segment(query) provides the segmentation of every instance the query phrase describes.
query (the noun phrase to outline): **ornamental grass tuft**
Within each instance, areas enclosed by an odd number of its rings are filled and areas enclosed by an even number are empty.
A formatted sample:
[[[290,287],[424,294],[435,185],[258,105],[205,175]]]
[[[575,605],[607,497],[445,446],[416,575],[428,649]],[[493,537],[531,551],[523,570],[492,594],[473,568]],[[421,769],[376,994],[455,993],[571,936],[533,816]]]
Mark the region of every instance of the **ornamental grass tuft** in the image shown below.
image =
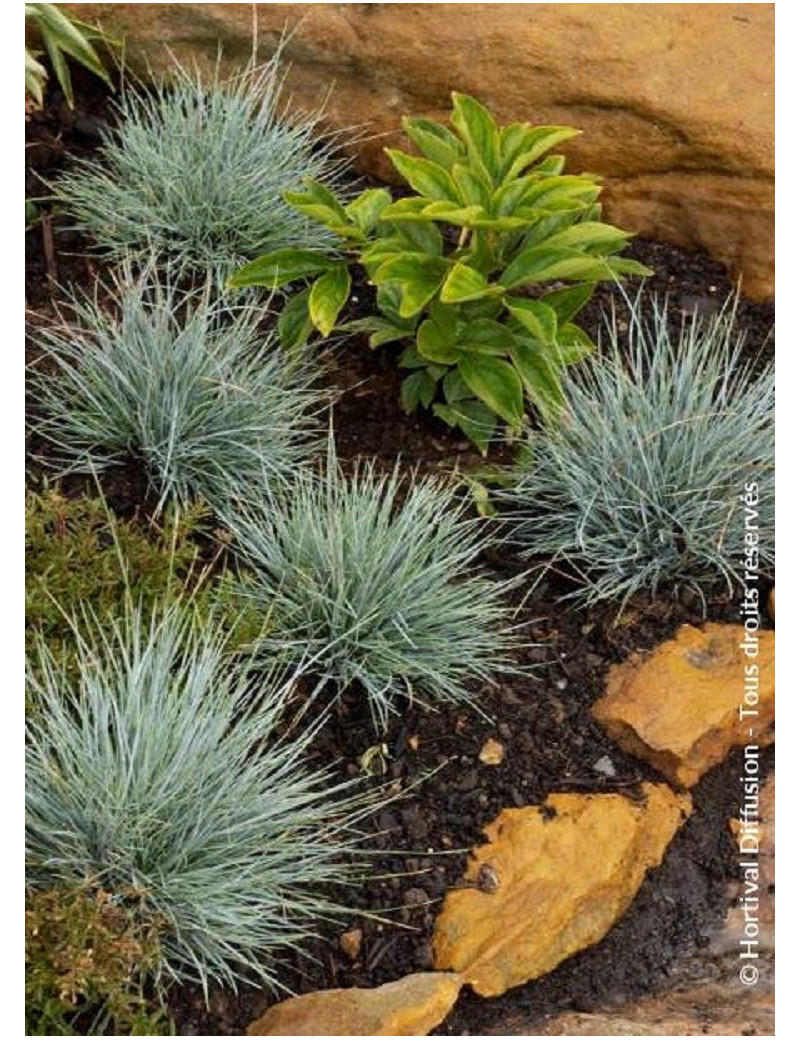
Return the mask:
[[[250,497],[225,519],[250,580],[242,595],[254,598],[270,618],[262,649],[296,661],[311,651],[315,656],[314,672],[341,692],[352,684],[364,691],[376,729],[385,727],[389,715],[410,699],[432,707],[447,703],[480,704],[473,684],[490,683],[498,674],[518,671],[513,652],[518,643],[507,598],[512,582],[494,581],[480,573],[479,558],[491,538],[486,520],[469,515],[457,489],[428,478],[404,482],[399,468],[380,476],[372,463],[360,463],[351,477],[344,476],[331,447],[325,476],[304,471],[287,489]]]
[[[526,461],[517,472],[513,486],[498,496],[507,505],[510,538],[527,558],[546,558],[551,565],[579,576],[579,585],[568,596],[584,605],[610,599],[625,604],[635,594],[690,590],[705,604],[707,593],[725,590],[731,596],[743,581],[745,496],[755,490],[759,525],[759,572],[769,574],[774,564],[774,362],[756,364],[743,354],[744,334],[738,331],[735,299],[710,320],[685,319],[678,334],[671,332],[666,301],[647,300],[641,294],[631,303],[626,342],[612,319],[607,320],[605,354],[589,360],[566,381],[567,414],[562,427],[530,433]]]
[[[255,679],[248,669],[233,666],[223,626],[202,622],[187,603],[148,613],[131,603],[113,628],[85,618],[79,647],[80,679],[70,685],[58,660],[41,640],[28,673],[29,695],[43,708],[26,719],[26,861],[31,889],[88,885],[102,890],[131,913],[131,924],[153,935],[157,944],[151,971],[157,985],[173,980],[236,986],[239,979],[275,987],[275,966],[283,954],[296,954],[322,921],[344,912],[330,886],[353,878],[353,853],[361,839],[357,823],[379,795],[354,792],[353,781],[339,782],[330,769],[308,764],[304,755],[317,728],[284,715],[300,674],[272,668]]]
[[[346,164],[336,152],[336,138],[320,133],[321,111],[291,117],[282,103],[281,45],[270,61],[225,78],[218,67],[207,86],[198,73],[176,64],[171,74],[152,89],[125,84],[117,107],[116,120],[106,128],[96,157],[75,159],[72,169],[51,186],[58,200],[80,230],[92,237],[100,253],[115,262],[131,256],[141,261],[157,254],[159,262],[190,277],[213,273],[217,286],[239,265],[266,251],[286,247],[329,248],[334,238],[287,204],[282,193],[300,188],[304,177],[312,177],[338,189]]]
[[[143,466],[160,510],[168,502],[184,507],[198,498],[214,505],[238,483],[246,487],[267,476],[283,478],[311,456],[318,443],[316,417],[325,395],[314,386],[323,362],[307,353],[288,356],[259,325],[264,315],[248,305],[233,313],[211,299],[207,290],[187,294],[157,280],[152,270],[138,281],[128,271],[114,287],[110,308],[96,298],[71,299],[72,316],[35,335],[45,363],[35,367],[30,378],[33,404],[38,414],[32,429],[51,445],[44,460],[59,473],[96,473],[133,460]]]

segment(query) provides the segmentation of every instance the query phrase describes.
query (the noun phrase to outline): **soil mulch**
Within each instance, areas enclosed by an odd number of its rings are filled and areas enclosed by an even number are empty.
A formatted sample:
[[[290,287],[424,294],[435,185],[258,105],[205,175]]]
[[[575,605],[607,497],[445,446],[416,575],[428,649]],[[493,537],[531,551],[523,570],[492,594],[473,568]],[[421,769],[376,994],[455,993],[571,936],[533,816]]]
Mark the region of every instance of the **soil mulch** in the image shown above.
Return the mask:
[[[307,946],[308,958],[283,965],[282,984],[297,993],[332,987],[375,986],[430,967],[432,926],[443,895],[463,874],[468,849],[482,840],[482,830],[503,807],[535,804],[557,791],[625,791],[634,796],[641,781],[662,779],[642,763],[623,754],[593,721],[588,709],[601,692],[609,665],[670,637],[681,623],[703,623],[698,604],[688,600],[634,601],[620,618],[615,607],[574,610],[558,600],[569,588],[564,579],[551,575],[532,592],[522,615],[530,641],[521,660],[533,673],[474,691],[485,717],[465,708],[428,712],[413,704],[377,736],[357,695],[344,697],[317,738],[313,753],[321,763],[335,762],[343,777],[363,776],[362,755],[379,744],[386,773],[363,780],[403,794],[364,822],[374,873],[343,894],[353,913],[338,926],[322,926],[320,939]],[[736,877],[735,847],[726,822],[739,808],[739,757],[734,753],[693,789],[694,813],[670,846],[664,862],[648,876],[629,911],[601,943],[568,960],[548,976],[493,1000],[480,1000],[466,989],[438,1033],[444,1035],[487,1034],[511,1011],[528,1019],[532,1035],[544,1018],[565,1009],[585,1011],[663,989],[691,972],[727,906],[726,881]],[[479,465],[482,461],[463,438],[426,414],[407,417],[397,404],[401,375],[392,346],[371,352],[361,340],[336,346],[331,377],[339,392],[333,415],[338,451],[345,461],[374,456],[387,467],[397,460],[431,471]],[[83,104],[72,114],[53,90],[46,109],[27,122],[28,194],[43,194],[37,176],[54,177],[71,155],[91,153],[109,109],[106,96],[78,74],[76,87]],[[26,300],[34,321],[47,319],[65,286],[90,287],[102,266],[82,253],[86,244],[57,216],[26,232]],[[732,289],[722,267],[702,254],[688,254],[657,242],[636,241],[630,253],[657,270],[647,288],[670,295],[673,326],[695,308],[713,314]],[[214,991],[207,1005],[201,992],[189,987],[171,993],[171,1007],[180,1035],[240,1035],[273,998],[246,987],[238,996]],[[102,478],[102,487],[112,506],[126,515],[146,509],[146,488],[135,466]],[[774,319],[773,307],[741,301],[739,318],[749,331],[748,355],[764,355]],[[364,932],[360,954],[354,963],[339,949],[338,936],[355,926]],[[477,756],[489,736],[503,743],[506,755],[500,766],[483,766]],[[603,288],[580,320],[591,330],[611,300],[612,290]],[[709,602],[708,618],[738,622],[737,607],[721,597]],[[485,566],[503,578],[522,566],[517,560],[487,556]],[[608,755],[616,773],[610,778],[594,767]],[[87,486],[79,480],[65,488],[77,494]],[[488,461],[507,458],[500,449]],[[765,752],[764,773],[772,756]]]

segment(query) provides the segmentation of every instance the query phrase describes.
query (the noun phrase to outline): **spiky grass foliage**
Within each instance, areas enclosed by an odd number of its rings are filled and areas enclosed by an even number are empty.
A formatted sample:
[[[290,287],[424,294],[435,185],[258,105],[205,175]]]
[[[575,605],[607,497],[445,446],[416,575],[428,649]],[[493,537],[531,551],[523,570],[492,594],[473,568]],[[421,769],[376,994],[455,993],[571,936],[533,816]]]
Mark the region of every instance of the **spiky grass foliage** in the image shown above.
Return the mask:
[[[344,910],[322,887],[351,878],[353,869],[341,859],[359,843],[358,824],[365,798],[337,780],[328,768],[310,767],[303,757],[315,730],[281,717],[294,690],[297,673],[262,672],[258,685],[232,664],[222,627],[199,622],[191,610],[180,603],[148,615],[131,604],[113,629],[89,621],[79,647],[80,680],[70,689],[59,663],[42,641],[27,678],[44,709],[26,720],[26,849],[29,883],[34,887],[87,884],[102,888],[158,933],[156,981],[194,980],[206,988],[212,981],[234,986],[242,978],[274,986],[276,958],[299,947],[321,922]]]
[[[512,650],[517,643],[506,598],[511,584],[489,580],[479,572],[478,559],[489,539],[485,520],[469,516],[454,487],[447,488],[430,478],[404,482],[398,467],[388,475],[377,474],[372,463],[361,464],[350,478],[344,476],[331,448],[324,477],[302,472],[285,492],[254,497],[225,519],[251,580],[243,595],[255,598],[269,615],[269,633],[262,642],[268,653],[279,652],[293,660],[314,652],[316,673],[342,690],[354,683],[364,690],[375,725],[382,728],[402,697],[416,698],[432,706],[448,702],[472,703],[476,699],[470,681],[489,682],[499,673],[515,670]]]
[[[686,319],[677,335],[669,331],[668,304],[640,296],[630,304],[628,342],[622,341],[612,318],[607,324],[607,349],[567,380],[567,410],[562,427],[531,433],[527,460],[511,489],[498,495],[510,508],[511,537],[528,557],[546,558],[580,576],[580,585],[570,596],[584,605],[607,599],[625,603],[636,593],[685,588],[700,596],[723,583],[730,594],[742,583],[745,522],[745,496],[749,484],[758,484],[760,570],[767,573],[774,562],[774,364],[756,370],[742,353],[743,337],[737,330],[735,299],[710,320]]]
[[[116,261],[132,255],[140,260],[156,253],[161,263],[178,268],[183,274],[205,276],[210,270],[219,286],[238,265],[265,252],[286,247],[329,248],[332,238],[284,203],[283,192],[301,189],[303,177],[311,177],[338,191],[345,165],[335,152],[336,138],[320,133],[321,110],[304,116],[290,116],[281,103],[281,45],[272,59],[257,68],[252,63],[241,73],[225,79],[218,68],[210,83],[204,86],[198,71],[190,72],[179,64],[152,90],[124,84],[115,122],[105,129],[97,157],[75,160],[72,169],[51,186],[57,199],[75,221],[75,226],[90,235],[104,255]]]
[[[213,505],[239,482],[246,486],[260,478],[263,470],[275,476],[286,475],[308,458],[316,444],[314,415],[323,395],[313,388],[322,363],[308,353],[290,359],[267,333],[259,331],[260,311],[246,306],[233,315],[203,291],[187,295],[168,285],[160,285],[151,272],[137,282],[128,272],[114,286],[110,309],[95,298],[71,299],[71,316],[34,335],[48,364],[36,366],[31,377],[33,402],[40,416],[33,430],[53,445],[46,460],[60,472],[97,472],[135,457],[144,467],[160,508],[168,501],[184,505],[200,497]]]

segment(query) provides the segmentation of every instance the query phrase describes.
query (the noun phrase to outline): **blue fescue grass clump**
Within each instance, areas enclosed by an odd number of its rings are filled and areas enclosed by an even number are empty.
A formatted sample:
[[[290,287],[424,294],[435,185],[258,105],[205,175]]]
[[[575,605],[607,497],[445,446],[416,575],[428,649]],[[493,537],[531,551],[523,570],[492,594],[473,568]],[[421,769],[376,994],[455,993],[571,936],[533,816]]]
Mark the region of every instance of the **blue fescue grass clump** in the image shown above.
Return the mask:
[[[353,782],[340,783],[328,768],[309,765],[305,753],[318,725],[307,727],[296,717],[281,723],[299,673],[262,669],[257,684],[249,670],[233,666],[223,626],[198,617],[184,602],[146,613],[131,601],[112,629],[85,616],[79,625],[79,680],[70,684],[59,659],[40,640],[27,675],[29,697],[41,708],[26,719],[26,859],[29,883],[37,888],[89,884],[107,891],[159,937],[154,976],[159,983],[178,980],[235,985],[240,978],[274,987],[276,961],[287,952],[302,952],[302,942],[324,921],[344,912],[329,885],[353,878],[352,853],[359,845],[358,821],[377,796],[354,793]]]
[[[48,329],[37,330],[36,338],[47,363],[35,368],[31,377],[33,399],[39,416],[32,427],[52,445],[49,460],[60,473],[97,472],[134,458],[141,462],[161,508],[168,501],[183,506],[199,497],[214,505],[239,483],[246,487],[267,475],[288,476],[313,453],[319,440],[316,418],[324,396],[315,386],[322,363],[309,354],[286,356],[269,333],[260,331],[261,311],[248,305],[232,314],[202,291],[187,294],[157,279],[152,270],[138,281],[128,272],[116,285],[109,304],[96,298],[72,299],[71,314]]]
[[[606,350],[573,373],[566,383],[566,414],[561,427],[531,433],[524,465],[518,470],[514,486],[500,496],[509,508],[510,537],[528,558],[542,558],[581,577],[571,597],[584,605],[607,599],[625,604],[634,594],[686,588],[705,600],[706,593],[723,585],[731,596],[743,580],[744,495],[749,484],[758,483],[761,569],[768,574],[774,563],[774,362],[757,368],[743,355],[743,334],[737,332],[735,299],[710,320],[686,319],[678,336],[669,331],[667,302],[648,301],[640,295],[631,305],[626,343],[613,320],[607,321]]]
[[[171,74],[152,90],[124,85],[115,121],[104,131],[97,157],[76,159],[72,168],[52,186],[57,198],[79,229],[90,235],[103,255],[115,261],[131,256],[141,259],[154,254],[187,276],[214,273],[217,286],[239,265],[265,252],[285,247],[328,248],[333,239],[285,203],[283,192],[301,189],[303,177],[311,177],[338,191],[346,164],[335,153],[336,140],[320,131],[321,111],[302,116],[289,116],[281,102],[281,49],[261,67],[251,63],[243,72],[224,79],[219,68],[206,86],[199,75],[176,64]]]
[[[454,487],[444,487],[432,478],[414,480],[405,485],[399,470],[379,476],[372,463],[361,463],[350,478],[343,474],[331,448],[325,476],[302,472],[285,492],[250,496],[225,518],[250,580],[242,595],[255,598],[270,618],[263,646],[266,653],[281,653],[290,660],[314,653],[316,674],[333,683],[339,692],[354,684],[364,691],[376,727],[383,727],[405,697],[432,706],[449,703],[476,703],[470,683],[491,682],[498,673],[515,671],[513,648],[517,645],[507,600],[510,584],[491,580],[479,572],[479,557],[490,539],[485,521],[468,514]]]

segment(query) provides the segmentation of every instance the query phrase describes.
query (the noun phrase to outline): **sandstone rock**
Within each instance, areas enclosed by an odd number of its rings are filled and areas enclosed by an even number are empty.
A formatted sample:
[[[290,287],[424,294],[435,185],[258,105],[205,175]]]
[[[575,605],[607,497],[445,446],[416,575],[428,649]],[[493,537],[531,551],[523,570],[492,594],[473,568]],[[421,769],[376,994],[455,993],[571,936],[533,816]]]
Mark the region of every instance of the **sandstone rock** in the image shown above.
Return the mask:
[[[740,941],[748,935],[746,928],[749,922],[756,921],[757,932],[750,932],[750,937],[757,939],[760,955],[775,953],[775,777],[774,772],[761,787],[759,793],[759,823],[757,828],[758,852],[754,854],[752,841],[745,841],[740,847],[740,862],[757,862],[758,870],[756,879],[751,872],[746,880],[757,883],[755,891],[745,885],[745,877],[730,886],[730,907],[722,927],[710,936],[709,951],[713,956],[740,953]],[[743,827],[740,818],[730,820],[730,828],[738,842],[740,835],[752,836],[752,832]]]
[[[576,125],[584,134],[568,150],[572,168],[593,170],[607,178],[606,211],[611,220],[628,229],[690,248],[704,248],[744,279],[744,292],[759,298],[774,294],[774,6],[770,4],[277,4],[256,4],[260,54],[271,54],[284,27],[292,29],[285,52],[291,67],[286,81],[292,105],[305,111],[316,107],[329,91],[327,118],[331,128],[364,127],[355,148],[362,170],[383,177],[390,172],[382,147],[397,144],[397,132],[404,113],[445,119],[452,89],[474,94],[501,119]],[[167,46],[182,60],[212,68],[221,42],[229,67],[244,64],[252,50],[252,4],[66,4],[79,17],[126,39],[126,61],[162,70],[169,64]]]
[[[599,941],[630,905],[647,870],[659,863],[669,842],[690,811],[690,798],[674,794],[666,785],[645,785],[642,802],[616,794],[552,794],[542,808],[504,809],[486,831],[488,843],[473,851],[466,878],[473,885],[449,891],[433,934],[434,967],[456,971],[482,996],[494,996],[550,971],[565,958]],[[482,883],[491,874],[493,886]]]
[[[351,1035],[396,1036],[425,1036],[443,1020],[455,1002],[461,987],[461,979],[455,974],[430,972],[414,974],[372,990],[354,988],[322,991],[288,999],[269,1008],[264,1015],[248,1027],[246,1035],[301,1036]]]
[[[503,744],[490,737],[483,746],[478,756],[480,761],[485,765],[495,766],[501,764],[505,756],[505,749]]]
[[[339,946],[342,951],[350,960],[355,961],[357,960],[361,950],[363,935],[362,929],[354,928],[343,933],[339,939]]]
[[[732,1036],[775,1035],[774,993],[770,987],[759,988],[755,993],[737,981],[728,984],[710,983],[648,999],[616,1009],[594,1014],[567,1013],[552,1019],[536,1031],[536,1035],[557,1036],[670,1036],[727,1035]],[[514,1035],[507,1027],[514,1023],[505,1023],[503,1032]]]
[[[706,771],[723,760],[732,747],[748,744],[765,745],[773,740],[775,683],[774,672],[774,631],[760,632],[758,658],[747,658],[740,647],[744,630],[738,625],[708,624],[701,629],[682,625],[676,637],[646,655],[635,655],[610,670],[605,695],[594,705],[593,712],[609,734],[627,751],[644,759],[679,786],[691,787]],[[758,715],[740,719],[740,707],[745,705],[745,666],[758,664]]]

